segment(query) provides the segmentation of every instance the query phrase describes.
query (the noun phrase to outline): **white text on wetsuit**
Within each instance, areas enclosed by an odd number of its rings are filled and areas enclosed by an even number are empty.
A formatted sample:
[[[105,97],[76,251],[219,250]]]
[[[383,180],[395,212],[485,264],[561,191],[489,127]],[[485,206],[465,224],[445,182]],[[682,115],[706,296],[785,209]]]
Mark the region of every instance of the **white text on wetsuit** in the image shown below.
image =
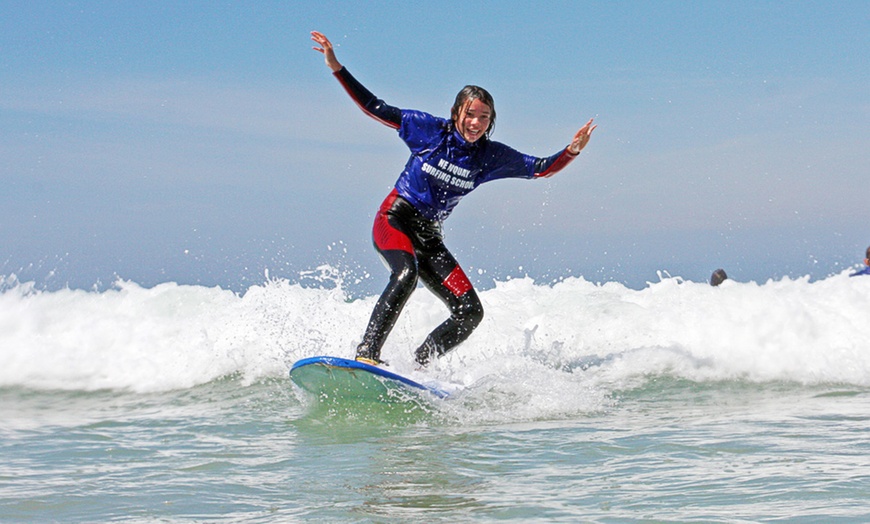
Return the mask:
[[[470,179],[472,175],[470,170],[452,164],[443,159],[439,159],[437,168],[426,163],[421,166],[422,170],[433,177],[449,185],[459,189],[470,190],[474,189],[474,183]]]

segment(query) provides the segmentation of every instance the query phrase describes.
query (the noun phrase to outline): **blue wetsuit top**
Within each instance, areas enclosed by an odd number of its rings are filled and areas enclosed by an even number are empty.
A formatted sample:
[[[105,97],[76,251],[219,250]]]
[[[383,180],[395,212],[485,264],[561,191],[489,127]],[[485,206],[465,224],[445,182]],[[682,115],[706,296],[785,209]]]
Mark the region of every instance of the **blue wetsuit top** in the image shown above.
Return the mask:
[[[870,275],[870,266],[868,266],[859,271],[855,272],[849,276],[852,277],[864,275]]]
[[[501,143],[482,137],[473,143],[467,142],[455,128],[451,120],[437,117],[421,111],[398,109],[377,98],[354,78],[345,67],[334,74],[352,98],[366,114],[397,131],[410,150],[411,155],[395,185],[397,192],[417,209],[426,219],[443,221],[450,214],[461,198],[483,183],[503,178],[536,178],[550,176],[563,168],[576,157],[566,148],[549,157],[541,158],[523,154]]]

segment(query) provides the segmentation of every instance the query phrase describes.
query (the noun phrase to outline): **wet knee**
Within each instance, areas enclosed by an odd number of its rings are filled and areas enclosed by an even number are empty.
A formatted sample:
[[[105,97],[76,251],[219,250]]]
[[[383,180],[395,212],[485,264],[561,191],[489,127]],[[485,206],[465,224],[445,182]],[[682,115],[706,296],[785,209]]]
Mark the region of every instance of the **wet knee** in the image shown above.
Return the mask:
[[[456,313],[457,319],[463,327],[465,329],[469,331],[474,330],[482,321],[484,317],[484,311],[482,305],[479,300],[473,300],[462,305]]]
[[[396,271],[392,273],[391,278],[399,285],[404,288],[414,289],[416,286],[418,278],[418,272],[416,266],[412,264],[406,264]]]

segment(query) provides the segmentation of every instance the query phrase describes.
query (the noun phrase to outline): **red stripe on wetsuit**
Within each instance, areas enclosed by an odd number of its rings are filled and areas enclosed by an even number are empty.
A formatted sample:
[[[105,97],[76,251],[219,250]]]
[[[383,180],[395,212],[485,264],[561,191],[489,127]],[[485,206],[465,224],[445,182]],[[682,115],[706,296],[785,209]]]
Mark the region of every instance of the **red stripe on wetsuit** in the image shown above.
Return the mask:
[[[549,165],[546,169],[541,172],[535,172],[535,178],[549,177],[557,173],[565,167],[578,156],[571,153],[566,147],[553,163]]]
[[[457,264],[453,270],[443,282],[443,285],[452,292],[455,296],[460,297],[470,290],[471,290],[473,286],[467,276],[459,265]]]
[[[388,212],[398,197],[397,189],[393,189],[383,202],[379,208],[373,228],[373,239],[378,249],[382,251],[391,250],[398,250],[406,252],[417,258],[412,243],[408,235],[392,226],[389,222]],[[460,297],[473,288],[472,284],[458,263],[448,276],[441,283],[456,296]]]
[[[387,126],[394,129],[399,129],[401,122],[401,111],[397,108],[388,105],[376,97],[361,84],[343,67],[338,71],[333,73],[343,87],[351,98],[365,114]]]
[[[406,234],[392,226],[389,222],[388,212],[398,196],[397,190],[393,189],[383,202],[379,208],[373,229],[373,236],[376,246],[381,250],[399,250],[407,252],[414,255],[414,251],[412,243],[410,239]]]

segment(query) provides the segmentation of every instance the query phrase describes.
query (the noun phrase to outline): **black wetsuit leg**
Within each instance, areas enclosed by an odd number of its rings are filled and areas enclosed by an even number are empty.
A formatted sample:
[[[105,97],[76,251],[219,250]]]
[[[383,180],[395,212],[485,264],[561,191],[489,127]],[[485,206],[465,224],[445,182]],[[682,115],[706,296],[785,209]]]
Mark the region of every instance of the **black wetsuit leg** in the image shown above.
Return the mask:
[[[415,352],[415,360],[422,365],[427,364],[432,358],[444,355],[465,340],[482,321],[484,312],[478,296],[467,277],[453,256],[439,239],[436,246],[431,246],[428,256],[419,256],[418,261],[420,278],[424,285],[444,302],[451,312],[451,316],[431,332],[423,343]]]
[[[373,231],[374,246],[391,272],[390,280],[373,311],[362,342],[357,349],[357,356],[379,361],[382,346],[408,299],[415,289],[418,278],[447,305],[451,313],[450,318],[433,330],[416,353],[418,363],[426,364],[432,356],[441,356],[466,339],[483,318],[483,307],[470,282],[452,255],[444,246],[439,222],[426,219],[409,203],[393,191],[383,203],[375,220]]]
[[[391,272],[389,281],[376,304],[369,321],[362,342],[358,347],[356,356],[380,362],[380,355],[381,349],[388,335],[393,328],[404,306],[416,287],[417,279],[417,262],[415,256],[411,253],[399,250],[379,250],[380,255]]]
[[[390,280],[381,295],[371,315],[362,341],[357,349],[357,357],[380,361],[381,349],[388,335],[393,328],[404,306],[416,287],[418,275],[417,258],[402,211],[402,202],[409,206],[394,190],[387,197],[381,205],[376,216],[373,227],[373,244],[390,272]]]

